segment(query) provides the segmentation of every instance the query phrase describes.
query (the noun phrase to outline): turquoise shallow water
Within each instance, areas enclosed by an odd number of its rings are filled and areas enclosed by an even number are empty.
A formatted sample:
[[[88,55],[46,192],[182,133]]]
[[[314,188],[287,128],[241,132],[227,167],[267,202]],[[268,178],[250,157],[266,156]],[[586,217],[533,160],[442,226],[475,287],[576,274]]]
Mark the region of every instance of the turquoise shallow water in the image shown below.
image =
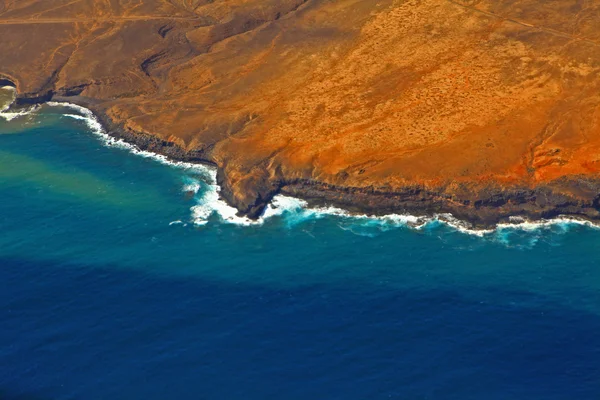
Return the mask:
[[[600,231],[591,227],[564,223],[525,229],[508,228],[481,236],[465,234],[437,221],[416,229],[405,226],[401,221],[360,219],[306,210],[291,199],[282,199],[263,224],[247,226],[216,200],[210,170],[176,167],[104,142],[88,120],[65,116],[75,111],[58,107],[45,107],[31,114],[0,123],[0,399],[231,399],[330,399],[600,399]]]

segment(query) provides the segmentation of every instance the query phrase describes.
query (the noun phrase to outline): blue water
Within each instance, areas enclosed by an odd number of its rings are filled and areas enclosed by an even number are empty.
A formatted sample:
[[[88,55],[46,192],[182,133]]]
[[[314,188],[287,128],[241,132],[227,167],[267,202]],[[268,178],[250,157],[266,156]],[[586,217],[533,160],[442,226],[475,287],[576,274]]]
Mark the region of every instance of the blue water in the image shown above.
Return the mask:
[[[61,115],[67,111],[54,107],[8,122],[0,121],[0,399],[481,399],[600,399],[600,231],[590,227],[560,224],[532,230],[508,229],[481,237],[465,234],[438,222],[418,229],[344,217],[287,211],[252,227],[226,223],[214,212],[205,225],[194,224],[194,206],[202,206],[211,182],[201,170],[177,168],[104,144],[83,121]],[[189,190],[190,181],[200,187],[196,194]]]

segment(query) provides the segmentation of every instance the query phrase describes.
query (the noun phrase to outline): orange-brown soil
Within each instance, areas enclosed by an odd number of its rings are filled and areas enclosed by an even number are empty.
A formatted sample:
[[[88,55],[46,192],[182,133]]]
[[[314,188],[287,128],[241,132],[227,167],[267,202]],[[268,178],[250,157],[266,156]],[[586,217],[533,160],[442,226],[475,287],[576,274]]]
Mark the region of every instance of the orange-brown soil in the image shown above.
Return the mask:
[[[538,217],[567,213],[599,218],[600,168],[600,1],[594,0],[191,0],[7,0],[0,2],[0,74],[16,84],[22,101],[35,101],[58,97],[91,107],[116,134],[147,148],[184,159],[209,161],[217,165],[225,197],[242,212],[255,216],[275,192],[282,191],[375,212],[400,211],[451,212],[483,224],[515,213]]]

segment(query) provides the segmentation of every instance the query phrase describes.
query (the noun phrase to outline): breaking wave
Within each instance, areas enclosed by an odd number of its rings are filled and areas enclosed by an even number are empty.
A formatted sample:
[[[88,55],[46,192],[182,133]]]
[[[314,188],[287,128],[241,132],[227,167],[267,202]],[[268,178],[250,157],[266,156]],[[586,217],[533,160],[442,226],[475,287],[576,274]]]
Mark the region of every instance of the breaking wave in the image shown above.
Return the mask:
[[[213,214],[217,214],[224,222],[242,225],[251,225],[259,223],[246,217],[237,216],[237,210],[226,203],[219,195],[220,188],[217,184],[216,176],[217,172],[216,168],[205,165],[171,160],[163,155],[143,150],[134,145],[108,135],[103,127],[91,110],[84,107],[69,103],[55,102],[48,102],[47,105],[54,107],[60,107],[77,112],[74,114],[67,113],[63,116],[84,122],[93,134],[97,136],[105,146],[123,149],[141,157],[152,159],[160,163],[174,167],[199,176],[199,179],[189,177],[183,188],[184,192],[198,193],[201,187],[205,186],[202,196],[199,200],[199,204],[192,208],[193,223],[197,225],[205,225]]]
[[[491,239],[510,246],[515,243],[513,236],[526,234],[527,240],[521,247],[532,247],[546,232],[563,233],[568,232],[573,226],[583,226],[596,229],[600,227],[588,221],[566,216],[554,218],[550,220],[530,221],[517,217],[511,218],[510,222],[498,224],[494,229],[475,229],[468,223],[457,219],[450,214],[437,214],[433,216],[419,216],[404,214],[391,214],[382,216],[358,215],[336,207],[310,207],[306,201],[288,196],[280,195],[275,196],[260,218],[254,220],[237,214],[237,210],[226,203],[220,196],[220,189],[216,177],[216,168],[204,165],[169,160],[166,156],[142,150],[136,146],[109,136],[93,113],[87,108],[68,103],[48,102],[49,106],[74,110],[76,114],[62,114],[66,117],[83,121],[88,127],[106,146],[120,148],[142,157],[149,158],[167,165],[187,171],[182,191],[193,194],[196,204],[191,209],[191,218],[190,223],[196,226],[204,226],[212,221],[243,226],[259,226],[270,220],[279,220],[290,227],[312,220],[316,220],[328,217],[335,218],[340,228],[364,236],[372,236],[391,229],[408,228],[420,231],[430,230],[443,226],[460,233]],[[181,221],[173,221],[171,225],[188,225]]]
[[[11,110],[11,106],[14,101],[16,97],[16,89],[10,86],[0,87],[0,90],[5,92],[0,96],[0,118],[8,122],[23,117],[27,116],[32,114],[41,107],[38,105],[34,105],[30,107],[18,109],[19,110]]]
[[[0,114],[0,118],[1,118],[8,122],[23,117],[28,116],[35,112],[38,108],[39,107],[34,106],[32,107],[12,112],[6,111],[1,111]]]

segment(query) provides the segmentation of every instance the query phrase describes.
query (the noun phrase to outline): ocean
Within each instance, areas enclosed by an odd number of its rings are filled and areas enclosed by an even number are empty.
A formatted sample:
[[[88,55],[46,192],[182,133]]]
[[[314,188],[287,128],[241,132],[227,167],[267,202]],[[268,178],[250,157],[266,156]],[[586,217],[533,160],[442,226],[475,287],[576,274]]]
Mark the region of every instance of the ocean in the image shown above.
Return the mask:
[[[600,229],[568,219],[539,224],[521,223],[486,232],[470,231],[448,216],[430,219],[399,215],[377,218],[353,216],[334,208],[309,209],[301,200],[279,196],[258,223],[240,217],[219,198],[212,168],[175,163],[108,138],[87,110],[53,103],[20,114],[0,112],[0,399],[56,400],[79,399],[489,399],[600,399]]]

